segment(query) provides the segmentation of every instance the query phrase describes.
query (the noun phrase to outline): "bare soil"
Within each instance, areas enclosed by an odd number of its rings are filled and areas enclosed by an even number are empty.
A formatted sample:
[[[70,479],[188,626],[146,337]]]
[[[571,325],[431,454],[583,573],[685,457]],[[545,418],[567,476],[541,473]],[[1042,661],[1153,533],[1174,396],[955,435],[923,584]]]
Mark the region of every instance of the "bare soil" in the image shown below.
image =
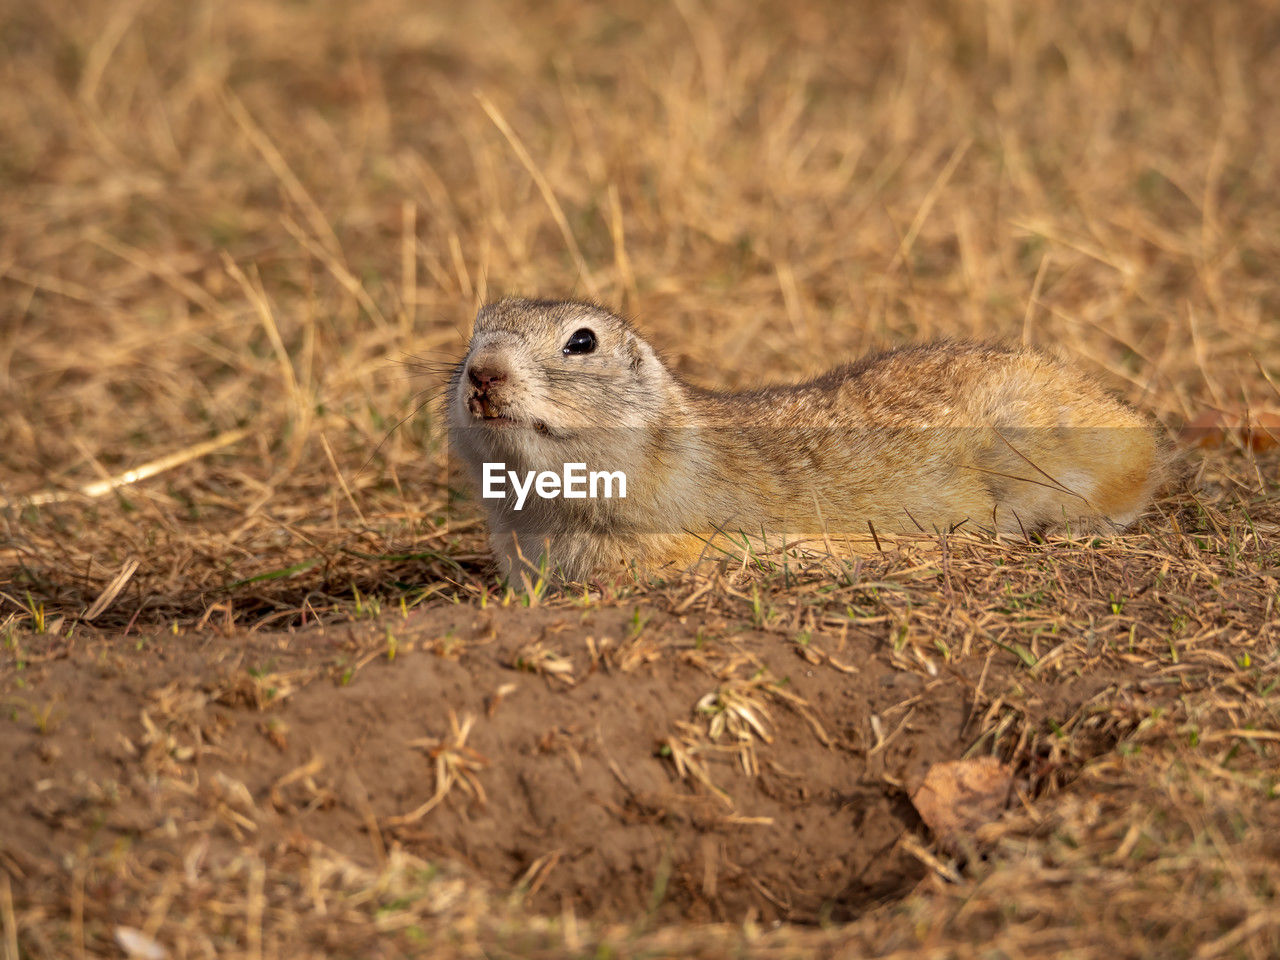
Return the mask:
[[[655,912],[664,919],[843,920],[910,890],[925,872],[897,843],[902,833],[922,829],[905,793],[934,761],[961,756],[976,672],[957,668],[927,682],[874,656],[884,640],[861,630],[831,652],[846,668],[806,661],[801,650],[764,633],[723,622],[702,624],[637,607],[643,626],[622,610],[437,610],[389,623],[246,635],[87,637],[56,646],[25,672],[24,695],[12,698],[6,740],[12,759],[0,773],[0,816],[12,826],[3,846],[27,870],[56,872],[60,859],[82,848],[138,842],[158,856],[181,856],[196,835],[227,851],[245,844],[264,856],[317,843],[373,866],[391,842],[429,860],[455,863],[499,890],[525,884],[533,909],[618,919]],[[680,723],[706,728],[696,704],[728,679],[761,675],[779,683],[789,699],[763,697],[759,720],[772,743],[752,733],[749,750],[760,775],[747,777],[731,737],[706,757],[707,772],[724,797],[679,776],[666,745]],[[432,762],[416,741],[450,738],[450,716],[475,722],[466,741],[483,799],[456,785],[437,808],[411,824],[387,825],[429,798],[436,786]],[[519,665],[533,645],[562,652],[569,673],[542,675]],[[880,716],[887,738],[878,747],[862,720]],[[38,703],[50,710],[43,733],[30,722]],[[385,631],[394,631],[398,652],[388,660]],[[1096,683],[1071,692],[1088,698]]]
[[[40,957],[79,941],[110,956],[121,929],[165,929],[177,956],[253,945],[252,923],[315,955],[412,956],[422,936],[443,956],[439,931],[482,931],[449,947],[469,956],[501,945],[523,955],[579,943],[577,923],[589,923],[601,950],[623,942],[733,949],[724,932],[777,921],[800,925],[774,945],[787,957],[929,928],[907,923],[930,900],[1009,882],[1006,871],[1081,871],[1062,851],[1089,847],[1087,830],[1104,830],[1099,852],[1142,849],[1141,806],[1191,817],[1192,835],[1249,816],[1235,870],[1276,862],[1276,805],[1214,790],[1201,796],[1212,807],[1194,816],[1158,783],[1198,754],[1168,747],[1170,735],[1211,750],[1212,768],[1275,791],[1269,729],[1254,726],[1275,687],[1274,580],[1248,575],[1217,605],[1205,596],[1167,660],[1147,639],[1201,575],[1195,556],[1149,571],[1088,544],[1006,545],[1022,562],[1002,572],[996,544],[957,541],[872,559],[841,588],[820,570],[755,581],[751,595],[712,580],[619,596],[525,595],[386,613],[364,603],[349,622],[248,631],[213,620],[195,629],[80,627],[69,636],[13,633],[3,662],[0,730],[10,762],[0,767],[0,864],[14,877],[25,942]],[[959,843],[937,844],[909,800],[933,763],[995,754],[1016,774],[1012,810]],[[1076,613],[1051,631],[1064,641],[1047,647],[1038,603],[1065,604]],[[1090,941],[1074,925],[1039,945]],[[949,591],[946,571],[968,576],[970,595]],[[971,908],[974,924],[995,909],[1006,892]],[[337,906],[373,911],[361,921],[338,922]],[[1009,643],[981,641],[992,615]],[[880,610],[903,612],[908,617],[887,631]],[[1071,585],[1058,602],[1045,596],[1053,582]],[[538,915],[561,919],[550,932],[531,923]],[[71,919],[41,933],[47,913]],[[935,636],[933,654],[911,639]]]

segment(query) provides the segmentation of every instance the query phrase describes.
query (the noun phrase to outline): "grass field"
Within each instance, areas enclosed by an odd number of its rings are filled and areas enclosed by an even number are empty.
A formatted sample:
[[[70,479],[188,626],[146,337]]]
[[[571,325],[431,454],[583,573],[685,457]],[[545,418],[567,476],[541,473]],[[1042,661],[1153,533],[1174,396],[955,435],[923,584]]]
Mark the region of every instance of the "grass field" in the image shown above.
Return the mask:
[[[1263,958],[1280,955],[1280,198],[1280,8],[1275,3],[733,2],[456,4],[54,0],[0,4],[0,780],[0,958],[548,956]],[[479,509],[451,488],[437,396],[479,304],[505,293],[589,297],[628,314],[689,380],[722,388],[796,379],[873,348],[947,335],[1026,341],[1068,356],[1166,425],[1186,471],[1125,536],[1028,542],[955,536],[884,551],[854,563],[768,570],[743,562],[679,581],[561,592],[506,590],[489,567]],[[949,846],[930,833],[910,800],[933,763],[990,755],[1014,774],[1011,808]]]

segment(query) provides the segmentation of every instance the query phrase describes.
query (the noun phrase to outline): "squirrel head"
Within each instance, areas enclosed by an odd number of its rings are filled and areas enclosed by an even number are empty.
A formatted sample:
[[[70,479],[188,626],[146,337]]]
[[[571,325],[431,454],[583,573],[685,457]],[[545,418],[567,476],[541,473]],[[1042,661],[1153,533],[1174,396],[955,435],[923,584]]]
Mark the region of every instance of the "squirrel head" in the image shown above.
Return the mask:
[[[448,419],[454,434],[478,453],[499,454],[532,464],[582,455],[601,445],[606,437],[642,432],[663,407],[674,380],[652,348],[621,318],[600,307],[582,302],[519,299],[511,298],[486,305],[478,312],[466,357],[454,371],[449,388]]]

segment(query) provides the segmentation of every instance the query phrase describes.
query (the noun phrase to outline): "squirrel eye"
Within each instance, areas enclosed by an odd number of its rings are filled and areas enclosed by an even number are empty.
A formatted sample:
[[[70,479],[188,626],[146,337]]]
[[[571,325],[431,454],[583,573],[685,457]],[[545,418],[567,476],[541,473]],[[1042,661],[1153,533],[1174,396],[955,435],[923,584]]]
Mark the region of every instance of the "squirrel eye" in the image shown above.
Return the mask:
[[[597,345],[596,337],[593,331],[587,328],[582,328],[573,333],[566,343],[563,349],[563,355],[580,354],[585,354],[593,352]]]

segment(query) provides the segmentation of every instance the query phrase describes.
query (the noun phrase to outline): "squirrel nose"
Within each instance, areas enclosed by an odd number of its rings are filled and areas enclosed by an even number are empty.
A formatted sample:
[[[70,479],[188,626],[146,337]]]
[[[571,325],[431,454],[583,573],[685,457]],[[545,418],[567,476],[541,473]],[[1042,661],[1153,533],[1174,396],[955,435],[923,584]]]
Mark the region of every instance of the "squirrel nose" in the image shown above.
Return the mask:
[[[507,372],[501,368],[485,364],[471,366],[468,371],[468,377],[475,388],[481,392],[487,392],[492,385],[503,382],[507,379]]]

